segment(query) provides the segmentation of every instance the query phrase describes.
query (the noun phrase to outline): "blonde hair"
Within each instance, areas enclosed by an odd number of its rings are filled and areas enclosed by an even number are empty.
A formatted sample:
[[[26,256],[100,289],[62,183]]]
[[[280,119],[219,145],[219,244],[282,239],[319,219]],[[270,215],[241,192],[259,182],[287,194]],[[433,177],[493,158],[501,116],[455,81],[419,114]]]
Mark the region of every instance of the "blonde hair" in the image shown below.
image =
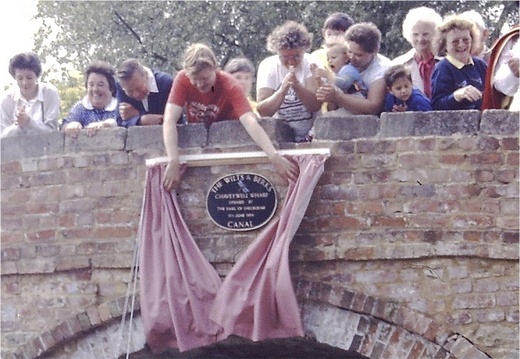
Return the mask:
[[[343,42],[332,42],[326,43],[326,45],[327,53],[332,50],[339,50],[343,52],[344,54],[348,54],[348,45],[346,42],[342,41]]]
[[[445,53],[447,47],[447,43],[446,36],[448,32],[455,29],[462,30],[469,30],[472,41],[471,42],[471,46],[472,52],[475,47],[478,47],[480,40],[479,32],[477,28],[475,23],[459,15],[452,15],[445,18],[444,22],[438,28],[437,37],[435,43],[436,53],[441,54]]]
[[[211,68],[214,69],[218,68],[218,62],[216,57],[210,47],[204,44],[200,43],[196,43],[189,46],[186,50],[183,57],[183,67],[187,74],[195,74],[207,68]]]

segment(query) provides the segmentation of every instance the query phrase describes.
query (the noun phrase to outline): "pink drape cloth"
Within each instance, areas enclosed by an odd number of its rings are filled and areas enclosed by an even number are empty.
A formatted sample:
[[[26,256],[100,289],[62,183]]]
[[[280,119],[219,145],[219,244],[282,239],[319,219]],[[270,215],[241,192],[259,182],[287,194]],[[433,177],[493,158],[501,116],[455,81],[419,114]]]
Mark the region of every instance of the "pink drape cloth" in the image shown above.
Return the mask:
[[[209,319],[209,311],[213,303],[215,296],[221,285],[221,279],[199,249],[181,215],[176,197],[165,190],[162,185],[162,176],[165,166],[148,167],[140,230],[140,256],[139,260],[141,315],[148,345],[155,354],[170,348],[178,348],[183,351],[215,342],[220,327]]]
[[[233,334],[257,341],[269,338],[303,336],[300,314],[290,276],[288,256],[289,246],[304,215],[317,182],[323,172],[327,155],[298,155],[289,157],[300,166],[300,175],[296,183],[290,183],[284,204],[279,217],[271,222],[245,252],[222,283],[217,273],[200,251],[181,216],[176,198],[163,189],[161,177],[164,166],[148,167],[139,234],[140,250],[140,273],[141,313],[147,342],[153,352],[157,353],[170,348],[178,348],[183,351],[215,342]]]
[[[317,182],[323,172],[326,156],[314,156],[292,156],[292,160],[298,163],[301,172],[296,183],[290,183],[284,204],[279,218],[273,221],[259,235],[240,258],[226,278],[215,300],[210,317],[224,328],[224,337],[233,334],[256,341],[272,338],[280,338],[304,335],[298,306],[291,280],[288,256],[290,243],[302,220]]]

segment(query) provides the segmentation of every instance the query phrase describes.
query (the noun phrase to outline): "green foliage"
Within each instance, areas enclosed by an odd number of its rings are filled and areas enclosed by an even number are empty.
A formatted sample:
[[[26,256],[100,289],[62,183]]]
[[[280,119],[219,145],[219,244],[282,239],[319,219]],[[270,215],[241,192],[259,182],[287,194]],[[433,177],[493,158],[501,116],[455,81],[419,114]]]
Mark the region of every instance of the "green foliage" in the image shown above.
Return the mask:
[[[391,58],[403,53],[410,47],[401,34],[402,21],[409,9],[425,5],[425,2],[403,1],[156,1],[39,1],[37,18],[42,18],[43,25],[36,37],[36,51],[43,57],[51,55],[61,63],[73,63],[78,70],[84,69],[87,63],[95,59],[105,60],[116,66],[127,57],[138,57],[150,67],[173,73],[181,68],[181,56],[189,43],[204,42],[213,47],[223,67],[230,58],[240,55],[248,56],[256,65],[269,54],[266,49],[266,37],[272,29],[289,19],[303,23],[314,35],[314,48],[318,48],[322,42],[321,27],[328,14],[337,11],[346,12],[358,22],[365,21],[375,22],[383,34],[381,52]],[[496,39],[502,25],[506,22],[513,24],[518,22],[518,1],[457,1],[429,1],[426,5],[435,9],[442,15],[474,9],[480,12],[492,30],[491,39]],[[53,24],[61,29],[53,41],[48,41],[52,33]]]

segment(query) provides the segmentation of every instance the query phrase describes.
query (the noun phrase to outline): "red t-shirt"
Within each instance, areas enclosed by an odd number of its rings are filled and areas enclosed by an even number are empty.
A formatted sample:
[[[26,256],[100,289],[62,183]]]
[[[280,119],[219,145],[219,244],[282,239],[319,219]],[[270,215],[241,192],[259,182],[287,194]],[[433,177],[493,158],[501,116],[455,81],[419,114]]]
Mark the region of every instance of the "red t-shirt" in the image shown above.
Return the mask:
[[[217,69],[214,90],[207,93],[200,92],[196,87],[192,85],[184,70],[182,70],[176,76],[169,95],[168,102],[180,106],[186,106],[187,123],[204,123],[209,126],[211,123],[226,120],[235,120],[246,113],[252,111],[250,104],[236,79],[229,74]]]

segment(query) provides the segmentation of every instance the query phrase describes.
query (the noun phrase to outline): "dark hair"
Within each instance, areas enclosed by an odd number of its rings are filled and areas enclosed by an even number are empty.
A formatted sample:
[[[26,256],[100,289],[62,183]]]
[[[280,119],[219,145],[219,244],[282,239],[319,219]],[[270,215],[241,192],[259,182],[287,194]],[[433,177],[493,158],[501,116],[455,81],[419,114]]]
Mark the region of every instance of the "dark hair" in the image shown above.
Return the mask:
[[[397,79],[404,77],[408,79],[412,82],[411,70],[406,66],[401,64],[396,65],[392,66],[385,71],[384,76],[385,83],[388,88],[392,88],[391,87]]]
[[[142,65],[137,59],[131,58],[123,61],[117,70],[116,75],[119,80],[127,80],[131,79],[133,75],[137,72],[145,76],[146,71]]]
[[[267,36],[267,50],[273,53],[277,53],[281,49],[305,49],[306,52],[311,48],[313,36],[304,25],[291,20],[289,20],[277,27]]]
[[[38,57],[35,53],[29,52],[21,53],[16,55],[10,59],[9,66],[9,72],[14,79],[15,74],[15,70],[20,69],[18,70],[25,69],[33,71],[38,78],[41,74],[42,70],[41,63]]]
[[[340,12],[331,13],[327,18],[324,23],[323,30],[328,29],[338,31],[345,31],[354,24],[354,21],[348,14]]]
[[[105,76],[109,85],[109,89],[114,97],[116,93],[115,71],[114,67],[108,63],[103,61],[94,61],[87,66],[85,73],[85,88],[87,88],[88,78],[91,73],[99,74]]]
[[[255,73],[255,68],[253,64],[248,58],[242,57],[239,57],[231,59],[224,68],[224,71],[229,72],[227,73],[233,74],[237,72],[242,72],[249,73],[254,75]]]
[[[364,22],[362,23],[358,23],[353,25],[346,31],[345,36],[346,41],[350,41],[354,42],[360,46],[365,52],[370,53],[377,53],[379,50],[381,39],[381,32],[374,23],[368,22]]]

